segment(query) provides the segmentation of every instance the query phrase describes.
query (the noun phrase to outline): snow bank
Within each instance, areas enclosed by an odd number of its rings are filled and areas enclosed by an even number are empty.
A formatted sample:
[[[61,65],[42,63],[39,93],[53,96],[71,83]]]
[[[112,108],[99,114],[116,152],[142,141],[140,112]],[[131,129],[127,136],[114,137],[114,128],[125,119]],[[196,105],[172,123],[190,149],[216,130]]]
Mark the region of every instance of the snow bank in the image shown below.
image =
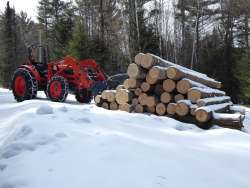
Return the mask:
[[[0,90],[0,188],[7,188],[23,187],[28,188],[53,188],[57,187],[64,188],[80,188],[84,187],[91,188],[136,188],[140,187],[149,188],[169,187],[173,188],[188,187],[218,188],[222,187],[233,188],[250,188],[250,169],[248,163],[250,156],[250,137],[248,133],[250,129],[250,111],[247,111],[247,118],[245,123],[249,124],[245,130],[246,133],[234,130],[215,128],[208,131],[204,131],[191,124],[185,124],[166,117],[158,117],[153,115],[131,114],[123,112],[112,112],[92,105],[80,105],[72,99],[63,104],[50,102],[43,99],[23,102],[24,103],[15,103],[10,93]],[[40,110],[44,113],[36,113]]]

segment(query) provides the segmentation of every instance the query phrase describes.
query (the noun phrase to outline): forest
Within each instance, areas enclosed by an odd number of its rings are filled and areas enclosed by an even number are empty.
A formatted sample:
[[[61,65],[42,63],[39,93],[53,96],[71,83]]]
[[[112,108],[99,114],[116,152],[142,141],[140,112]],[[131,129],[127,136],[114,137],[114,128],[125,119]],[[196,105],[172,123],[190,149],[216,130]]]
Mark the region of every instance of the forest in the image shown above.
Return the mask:
[[[108,75],[125,72],[128,64],[133,62],[136,54],[140,52],[155,54],[172,62],[209,75],[223,83],[223,88],[235,103],[250,104],[250,6],[250,0],[76,0],[72,1],[54,0],[39,0],[37,21],[32,20],[25,12],[18,13],[7,3],[4,13],[0,11],[0,87],[9,88],[14,70],[27,59],[27,50],[30,45],[38,43],[40,34],[42,38],[42,43],[48,47],[51,60],[70,55],[79,59],[94,58]]]

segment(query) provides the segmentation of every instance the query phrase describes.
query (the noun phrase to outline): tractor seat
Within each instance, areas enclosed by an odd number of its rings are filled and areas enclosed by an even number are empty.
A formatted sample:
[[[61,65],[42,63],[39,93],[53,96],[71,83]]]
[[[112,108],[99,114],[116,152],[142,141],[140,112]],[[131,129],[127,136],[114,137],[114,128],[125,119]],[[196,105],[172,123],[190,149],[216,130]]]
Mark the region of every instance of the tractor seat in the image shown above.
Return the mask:
[[[35,66],[39,73],[43,76],[47,75],[48,71],[48,66],[45,64],[40,63],[36,63]]]

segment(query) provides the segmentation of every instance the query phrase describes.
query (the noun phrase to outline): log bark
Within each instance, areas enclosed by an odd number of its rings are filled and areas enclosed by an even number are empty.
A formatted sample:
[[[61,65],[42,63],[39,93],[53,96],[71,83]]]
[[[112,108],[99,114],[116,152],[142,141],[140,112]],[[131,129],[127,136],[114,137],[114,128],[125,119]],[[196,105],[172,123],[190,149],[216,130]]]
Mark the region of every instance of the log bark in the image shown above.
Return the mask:
[[[195,112],[198,107],[197,105],[191,105],[190,108],[190,114],[193,116],[195,116]]]
[[[186,71],[188,70],[177,68],[176,66],[172,66],[168,68],[167,73],[167,77],[174,80],[179,80],[183,78],[186,78],[191,80],[205,85],[212,88],[220,89],[222,85],[221,82],[219,82],[211,78],[210,78],[203,74],[195,72],[195,73],[191,71]]]
[[[168,92],[169,93],[170,93],[174,91],[176,87],[176,85],[175,81],[171,80],[172,79],[168,79],[163,82],[163,87],[164,91]]]
[[[161,94],[160,99],[162,103],[166,104],[171,102],[172,98],[173,98],[171,94],[167,92],[165,92]]]
[[[229,107],[233,104],[230,102],[228,103],[226,103],[213,105],[201,107],[196,109],[195,113],[195,117],[198,122],[203,123],[209,122],[212,118],[212,113],[215,112],[225,112],[229,110]]]
[[[116,90],[125,89],[126,89],[124,85],[118,85],[116,88]]]
[[[135,60],[134,60],[137,65],[141,65],[142,58],[144,54],[143,53],[139,53],[135,56]]]
[[[148,75],[149,73],[150,77],[160,80],[165,80],[167,77],[167,68],[158,66],[155,66],[150,69]]]
[[[182,100],[178,102],[176,108],[176,114],[182,117],[185,116],[187,116],[188,115],[190,111],[190,106],[193,104],[188,100]]]
[[[163,103],[160,103],[156,105],[156,113],[161,116],[165,115],[167,112],[167,105]]]
[[[123,104],[130,103],[132,101],[133,97],[133,93],[130,91],[126,89],[120,89],[122,90],[117,90],[116,95],[116,102],[119,104]]]
[[[188,91],[188,99],[192,101],[194,103],[195,103],[200,99],[202,99],[212,97],[221,96],[225,96],[225,92],[215,89],[207,88],[193,88]]]
[[[176,88],[179,93],[183,94],[187,94],[189,90],[190,89],[194,87],[205,88],[206,88],[208,87],[204,85],[193,81],[188,79],[184,79],[180,80],[177,84]]]
[[[181,100],[184,100],[185,98],[185,96],[181,94],[178,94],[174,96],[174,99],[176,103]]]
[[[149,69],[153,67],[154,66],[158,66],[167,67],[174,66],[175,64],[165,60],[159,57],[152,54],[146,53],[148,54],[144,54],[141,61],[141,66],[146,69]]]
[[[212,116],[212,123],[220,126],[226,128],[237,129],[239,130],[243,128],[243,121],[245,117],[244,115],[236,113],[237,114],[229,114],[217,113],[213,113]]]
[[[127,73],[130,78],[139,79],[145,79],[146,77],[146,71],[142,68],[136,64],[133,63],[129,65],[127,71]]]
[[[176,108],[177,104],[175,103],[169,103],[167,106],[167,113],[170,115],[175,115],[176,113]]]
[[[244,107],[240,106],[233,105],[231,106],[230,107],[230,112],[237,113],[244,115],[246,114],[246,109]]]
[[[156,86],[155,84],[154,90],[154,94],[158,96],[162,96],[160,95],[164,92],[162,84],[157,84]]]
[[[228,96],[224,96],[220,97],[213,97],[209,98],[199,99],[197,102],[198,107],[206,106],[211,105],[224,103],[231,102],[231,98]]]

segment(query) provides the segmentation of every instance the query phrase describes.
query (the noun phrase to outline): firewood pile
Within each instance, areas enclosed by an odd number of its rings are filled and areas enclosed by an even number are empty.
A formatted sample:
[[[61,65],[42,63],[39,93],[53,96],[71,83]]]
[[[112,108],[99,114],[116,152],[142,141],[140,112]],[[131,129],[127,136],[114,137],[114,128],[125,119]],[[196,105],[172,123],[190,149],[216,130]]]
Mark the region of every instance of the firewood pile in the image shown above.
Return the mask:
[[[143,113],[149,113],[161,116],[168,116],[184,122],[193,123],[202,128],[208,129],[215,124],[224,127],[236,129],[240,129],[243,127],[244,113],[244,109],[234,106],[229,96],[226,96],[225,92],[220,90],[222,86],[221,82],[219,82],[203,74],[172,63],[152,54],[147,54],[139,53],[135,58],[135,63],[133,63],[128,66],[127,72],[129,79],[125,80],[123,85],[118,86],[115,90],[106,90],[101,93],[103,94],[95,96],[95,102],[97,106],[112,110],[120,110],[128,112]]]

